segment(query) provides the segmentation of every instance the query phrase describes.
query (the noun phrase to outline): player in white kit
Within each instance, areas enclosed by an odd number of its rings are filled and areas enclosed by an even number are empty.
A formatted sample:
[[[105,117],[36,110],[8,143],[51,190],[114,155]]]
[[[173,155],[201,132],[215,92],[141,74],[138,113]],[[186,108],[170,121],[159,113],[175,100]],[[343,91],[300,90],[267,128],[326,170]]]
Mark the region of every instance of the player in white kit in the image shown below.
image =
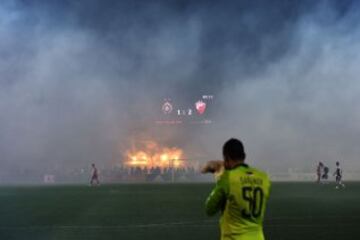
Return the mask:
[[[336,162],[336,169],[333,175],[335,176],[336,182],[336,189],[340,188],[338,187],[343,187],[344,189],[345,185],[345,184],[342,183],[342,169],[340,167],[340,163],[338,162]]]

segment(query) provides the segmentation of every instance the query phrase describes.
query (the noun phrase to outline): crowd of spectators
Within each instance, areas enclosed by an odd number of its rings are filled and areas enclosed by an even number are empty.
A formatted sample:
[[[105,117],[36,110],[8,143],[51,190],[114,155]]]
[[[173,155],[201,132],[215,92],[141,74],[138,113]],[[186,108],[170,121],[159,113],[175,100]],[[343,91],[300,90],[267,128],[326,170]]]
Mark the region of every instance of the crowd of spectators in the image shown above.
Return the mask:
[[[195,168],[191,166],[187,167],[177,167],[179,168],[172,167],[162,168],[158,167],[146,168],[148,167],[130,166],[123,166],[110,169],[103,169],[101,172],[101,176],[105,182],[163,182],[196,181],[200,177],[200,173]]]

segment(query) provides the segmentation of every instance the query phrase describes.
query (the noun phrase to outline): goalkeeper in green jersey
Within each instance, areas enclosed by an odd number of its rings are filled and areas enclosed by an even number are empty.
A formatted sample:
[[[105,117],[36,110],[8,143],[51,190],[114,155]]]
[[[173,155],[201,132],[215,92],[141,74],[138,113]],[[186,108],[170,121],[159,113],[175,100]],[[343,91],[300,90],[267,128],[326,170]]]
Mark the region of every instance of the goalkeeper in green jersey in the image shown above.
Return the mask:
[[[220,223],[221,235],[221,240],[264,240],[263,229],[262,225],[267,202],[269,195],[271,183],[267,174],[244,163],[246,156],[242,142],[236,139],[230,139],[223,145],[223,153],[224,161],[211,161],[203,168],[202,172],[205,173],[209,172],[214,173],[222,172],[218,178],[215,186],[206,201],[206,212],[210,217],[220,211],[221,213]]]

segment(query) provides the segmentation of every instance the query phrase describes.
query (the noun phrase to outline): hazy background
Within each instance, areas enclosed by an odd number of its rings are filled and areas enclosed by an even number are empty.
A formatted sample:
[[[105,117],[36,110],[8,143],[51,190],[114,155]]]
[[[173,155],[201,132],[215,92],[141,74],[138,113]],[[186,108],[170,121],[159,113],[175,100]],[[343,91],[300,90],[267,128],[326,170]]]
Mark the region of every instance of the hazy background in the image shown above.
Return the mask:
[[[354,1],[195,1],[191,0],[175,1],[104,1],[98,0],[60,1],[14,1],[2,0],[0,4],[0,176],[15,173],[20,169],[36,169],[40,170],[86,168],[93,162],[103,167],[112,166],[130,144],[130,139],[145,138],[155,139],[164,145],[182,147],[190,159],[213,159],[221,157],[221,145],[231,136],[244,140],[249,162],[269,171],[285,171],[289,168],[311,169],[321,160],[332,166],[341,159],[344,169],[360,169],[360,25],[359,4]],[[163,98],[168,96],[183,99],[209,94],[215,95],[215,109],[212,116],[213,124],[201,126],[158,126],[153,123]]]

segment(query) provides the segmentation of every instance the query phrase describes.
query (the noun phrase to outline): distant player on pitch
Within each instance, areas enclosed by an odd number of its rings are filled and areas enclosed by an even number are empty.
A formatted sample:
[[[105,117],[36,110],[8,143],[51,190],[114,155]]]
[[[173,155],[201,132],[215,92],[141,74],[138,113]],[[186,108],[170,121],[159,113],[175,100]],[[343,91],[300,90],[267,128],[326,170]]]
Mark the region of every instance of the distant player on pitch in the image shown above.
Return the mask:
[[[323,168],[324,166],[322,162],[319,162],[319,163],[316,170],[317,178],[317,183],[321,183],[321,180]]]
[[[336,162],[336,169],[333,175],[335,176],[336,182],[336,189],[338,189],[340,187],[345,187],[345,184],[342,183],[342,169],[340,167],[340,163],[338,162]]]
[[[244,163],[246,157],[242,142],[236,139],[230,139],[223,145],[223,153],[224,161],[211,161],[202,170],[203,173],[217,173],[224,167],[223,173],[219,177],[214,188],[206,200],[206,212],[210,217],[220,211],[221,213],[220,225],[221,233],[221,240],[264,240],[263,229],[262,225],[267,202],[269,196],[271,183],[267,174]]]
[[[96,169],[94,162],[92,165],[92,171],[90,183],[91,186],[94,186],[95,184],[98,185],[100,184],[99,178],[99,174],[97,168]]]
[[[327,181],[329,177],[329,169],[328,167],[324,165],[323,167],[322,180],[324,180],[323,183],[330,183],[328,182]]]

